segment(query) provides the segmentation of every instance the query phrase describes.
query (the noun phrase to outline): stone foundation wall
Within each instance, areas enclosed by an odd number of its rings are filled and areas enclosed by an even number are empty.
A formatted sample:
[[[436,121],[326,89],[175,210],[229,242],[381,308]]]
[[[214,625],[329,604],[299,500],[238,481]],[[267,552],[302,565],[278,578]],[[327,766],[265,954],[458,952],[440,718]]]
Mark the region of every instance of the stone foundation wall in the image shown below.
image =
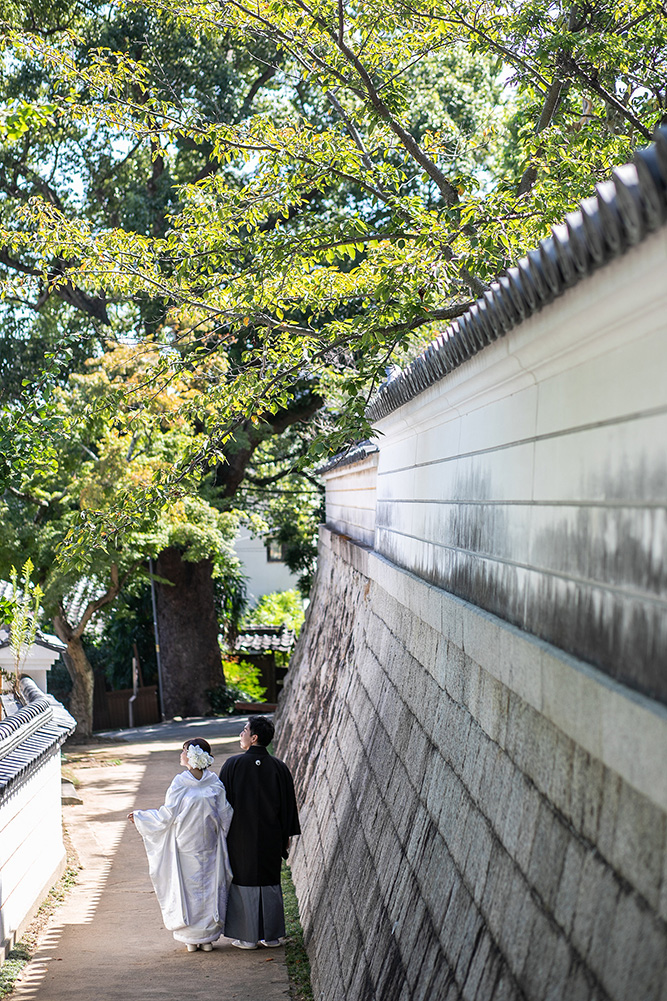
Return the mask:
[[[418,1001],[529,999],[536,1001],[650,1001],[667,998],[667,710],[532,636],[401,569],[370,550],[323,529],[316,586],[278,715],[279,753],[294,769],[304,834],[295,843],[292,866],[313,973],[315,997],[327,1001]]]

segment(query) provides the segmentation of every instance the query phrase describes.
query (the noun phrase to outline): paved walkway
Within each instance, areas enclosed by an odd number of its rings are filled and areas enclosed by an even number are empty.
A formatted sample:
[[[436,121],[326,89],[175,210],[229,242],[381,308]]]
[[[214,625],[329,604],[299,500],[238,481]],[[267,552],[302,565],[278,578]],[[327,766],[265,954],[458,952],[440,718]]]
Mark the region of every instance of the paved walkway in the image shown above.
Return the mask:
[[[165,930],[149,877],[143,841],[125,816],[134,808],[159,807],[172,777],[180,770],[179,755],[184,738],[200,734],[210,742],[218,771],[227,755],[239,752],[238,735],[246,720],[235,719],[189,720],[108,735],[103,745],[75,746],[65,752],[77,761],[72,769],[81,783],[77,791],[84,804],[63,807],[64,818],[82,866],[78,881],[53,916],[38,951],[12,994],[12,1001],[214,1001],[285,1001],[289,994],[283,948],[243,952],[232,947],[228,939],[221,938],[210,953],[190,953]]]

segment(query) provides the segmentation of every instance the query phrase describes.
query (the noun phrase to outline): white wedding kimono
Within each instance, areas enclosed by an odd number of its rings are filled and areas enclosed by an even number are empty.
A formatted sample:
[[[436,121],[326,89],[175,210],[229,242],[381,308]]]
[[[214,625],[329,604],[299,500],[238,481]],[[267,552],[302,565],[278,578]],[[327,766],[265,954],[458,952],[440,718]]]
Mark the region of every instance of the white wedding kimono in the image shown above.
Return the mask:
[[[190,944],[201,944],[217,940],[223,932],[228,892],[232,877],[227,850],[226,837],[231,822],[233,811],[226,798],[224,787],[216,775],[207,769],[199,781],[188,769],[176,776],[168,789],[164,806],[157,809],[133,811],[134,824],[144,840],[149,863],[149,871],[161,909],[165,927],[172,932],[176,940]]]

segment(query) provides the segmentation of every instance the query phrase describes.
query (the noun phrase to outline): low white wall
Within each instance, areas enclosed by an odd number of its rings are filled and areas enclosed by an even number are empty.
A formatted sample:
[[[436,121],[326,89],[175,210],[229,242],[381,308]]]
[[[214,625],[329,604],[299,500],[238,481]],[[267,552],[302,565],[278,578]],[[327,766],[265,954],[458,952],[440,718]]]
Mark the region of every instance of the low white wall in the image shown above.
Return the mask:
[[[379,422],[375,549],[393,562],[589,662],[646,693],[667,702],[667,511],[665,506],[667,419],[667,228],[662,229],[589,278]],[[368,544],[368,532],[339,527],[339,494],[356,480],[356,467],[345,467],[327,479],[328,525]]]
[[[56,752],[44,761],[23,785],[0,806],[0,956],[11,948],[33,916],[50,888],[65,870],[65,855],[62,827],[60,752]]]
[[[53,697],[42,693],[31,679],[24,678],[21,684],[28,705],[0,723],[0,962],[6,956],[38,909],[45,896],[64,870],[66,858],[62,829],[60,746],[76,726],[75,721]]]
[[[370,546],[374,545],[376,521],[376,500],[378,453],[374,452],[355,463],[334,469],[324,475],[326,483],[326,509],[327,525],[332,529]]]

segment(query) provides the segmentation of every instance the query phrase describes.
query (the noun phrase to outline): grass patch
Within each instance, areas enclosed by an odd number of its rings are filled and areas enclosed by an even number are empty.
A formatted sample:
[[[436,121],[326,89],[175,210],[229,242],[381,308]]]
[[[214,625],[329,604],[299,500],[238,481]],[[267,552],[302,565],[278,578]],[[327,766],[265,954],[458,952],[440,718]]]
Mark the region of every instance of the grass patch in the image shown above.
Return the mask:
[[[310,975],[310,963],[303,941],[303,933],[299,919],[298,902],[289,867],[283,861],[281,879],[285,910],[287,940],[285,946],[285,957],[289,979],[290,997],[293,1001],[313,1001],[313,994]]]
[[[23,943],[16,943],[15,947],[7,953],[7,957],[0,968],[0,998],[7,997],[13,990],[16,981],[20,973],[31,958],[31,954],[28,952]]]

